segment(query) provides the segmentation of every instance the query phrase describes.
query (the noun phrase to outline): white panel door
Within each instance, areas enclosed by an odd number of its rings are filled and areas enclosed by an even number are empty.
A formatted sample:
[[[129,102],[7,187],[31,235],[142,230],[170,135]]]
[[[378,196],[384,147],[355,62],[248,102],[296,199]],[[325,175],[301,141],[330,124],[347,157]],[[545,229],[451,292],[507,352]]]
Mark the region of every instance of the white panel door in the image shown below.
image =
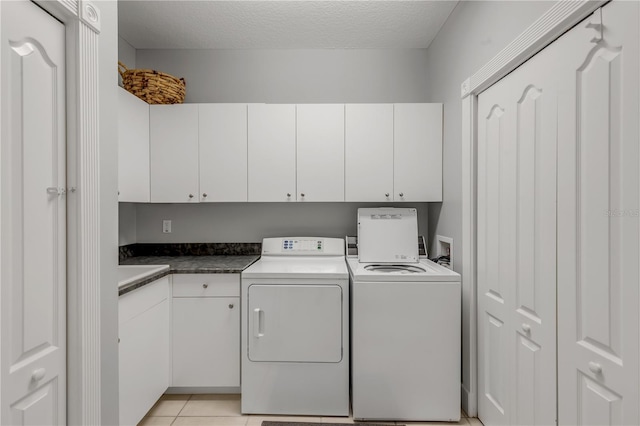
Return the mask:
[[[393,201],[393,157],[394,153],[393,142],[394,133],[393,128],[393,104],[346,104],[345,109],[345,201]]]
[[[118,93],[118,191],[120,202],[150,202],[149,152],[149,105],[119,86]]]
[[[248,359],[254,362],[266,361],[271,362],[285,361],[290,362],[329,362],[336,363],[342,361],[342,288],[337,285],[293,285],[249,285],[248,290],[248,310],[242,314],[247,316],[248,325],[246,338],[248,342]]]
[[[277,104],[249,104],[248,109],[248,200],[261,202],[265,201],[296,201],[296,116],[295,105]]]
[[[563,37],[565,52],[564,92],[560,99],[558,208],[559,222],[558,227],[559,369],[559,420],[560,424],[639,425],[639,286],[640,278],[639,171],[640,165],[639,142],[639,2],[612,2],[602,8],[603,40],[599,40],[601,33],[588,24],[600,22],[599,12]]]
[[[442,131],[443,127],[442,104],[435,103],[431,104],[421,103],[417,104],[394,104],[394,190],[393,197],[395,201],[442,201]]]
[[[247,104],[199,104],[199,159],[200,187],[199,196],[201,202],[236,202],[247,201]]]
[[[182,104],[180,105],[150,105],[150,170],[151,202],[159,202],[178,203],[199,201],[198,118],[198,104]]]
[[[319,201],[323,202],[344,201],[344,104],[306,104],[297,106],[297,201]]]
[[[172,353],[172,386],[231,387],[240,387],[240,306],[238,297],[190,297],[186,298],[173,298]]]
[[[66,420],[66,203],[65,62],[65,27],[30,1],[2,3],[1,38],[3,45],[1,62],[2,88],[2,137],[0,155],[0,298],[1,302],[0,337],[0,423],[4,425],[65,425]]]
[[[557,92],[555,75],[550,71],[557,60],[558,48],[549,47],[479,96],[478,103],[478,273],[479,418],[486,424],[550,425],[556,422],[556,173]]]

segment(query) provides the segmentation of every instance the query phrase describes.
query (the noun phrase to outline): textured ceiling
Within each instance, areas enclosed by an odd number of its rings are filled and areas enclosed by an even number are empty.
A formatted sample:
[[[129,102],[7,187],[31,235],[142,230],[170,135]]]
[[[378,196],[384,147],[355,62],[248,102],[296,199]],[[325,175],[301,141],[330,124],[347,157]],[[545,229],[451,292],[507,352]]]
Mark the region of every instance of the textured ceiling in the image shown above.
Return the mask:
[[[119,35],[137,49],[171,48],[186,49],[260,49],[425,48],[429,45],[455,6],[457,1],[325,1],[272,1],[195,1],[119,0]]]

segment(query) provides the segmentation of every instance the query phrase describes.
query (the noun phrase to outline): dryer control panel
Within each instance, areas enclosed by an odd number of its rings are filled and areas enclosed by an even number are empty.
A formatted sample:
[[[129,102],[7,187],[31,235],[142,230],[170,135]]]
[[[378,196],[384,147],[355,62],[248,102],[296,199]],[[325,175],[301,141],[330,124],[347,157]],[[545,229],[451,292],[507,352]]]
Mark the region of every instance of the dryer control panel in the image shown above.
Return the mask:
[[[286,251],[309,251],[314,252],[319,251],[323,251],[323,239],[283,239],[283,243],[282,248]]]
[[[262,248],[262,255],[283,256],[344,256],[344,240],[335,238],[311,237],[284,237],[282,238],[267,238],[263,239]]]

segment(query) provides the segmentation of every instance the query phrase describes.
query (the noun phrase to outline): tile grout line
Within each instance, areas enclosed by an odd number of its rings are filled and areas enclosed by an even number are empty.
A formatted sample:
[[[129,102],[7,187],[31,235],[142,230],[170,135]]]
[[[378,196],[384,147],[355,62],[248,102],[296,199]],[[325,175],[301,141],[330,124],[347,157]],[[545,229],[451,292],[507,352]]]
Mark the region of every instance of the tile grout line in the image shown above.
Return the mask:
[[[189,394],[189,396],[185,402],[185,403],[176,416],[176,418],[174,419],[174,423],[175,422],[182,412],[186,406],[188,402],[192,399],[193,395],[194,394]],[[172,423],[173,425],[173,422]]]

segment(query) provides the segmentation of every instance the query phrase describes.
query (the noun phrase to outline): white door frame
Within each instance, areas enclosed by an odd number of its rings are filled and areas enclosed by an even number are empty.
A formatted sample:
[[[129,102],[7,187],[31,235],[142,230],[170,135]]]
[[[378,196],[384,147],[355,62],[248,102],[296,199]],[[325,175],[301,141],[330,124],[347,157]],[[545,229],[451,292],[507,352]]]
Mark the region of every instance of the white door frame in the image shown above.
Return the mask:
[[[471,383],[462,385],[462,405],[469,416],[477,416],[478,393],[477,382],[477,289],[476,261],[477,237],[476,227],[477,221],[477,127],[478,120],[477,103],[478,95],[515,69],[609,0],[561,0],[555,4],[529,27],[480,69],[461,84],[462,112],[462,271],[463,299],[470,304],[462,309],[469,309],[468,317],[470,322],[462,327],[469,327],[469,339],[463,344],[469,351]]]
[[[68,193],[67,210],[67,376],[67,424],[97,425],[101,423],[101,381],[100,342],[101,338],[100,309],[100,212],[99,207],[100,187],[98,89],[99,81],[98,72],[100,20],[100,11],[93,2],[82,0],[34,0],[38,5],[64,24],[66,33],[66,55],[67,177]]]

